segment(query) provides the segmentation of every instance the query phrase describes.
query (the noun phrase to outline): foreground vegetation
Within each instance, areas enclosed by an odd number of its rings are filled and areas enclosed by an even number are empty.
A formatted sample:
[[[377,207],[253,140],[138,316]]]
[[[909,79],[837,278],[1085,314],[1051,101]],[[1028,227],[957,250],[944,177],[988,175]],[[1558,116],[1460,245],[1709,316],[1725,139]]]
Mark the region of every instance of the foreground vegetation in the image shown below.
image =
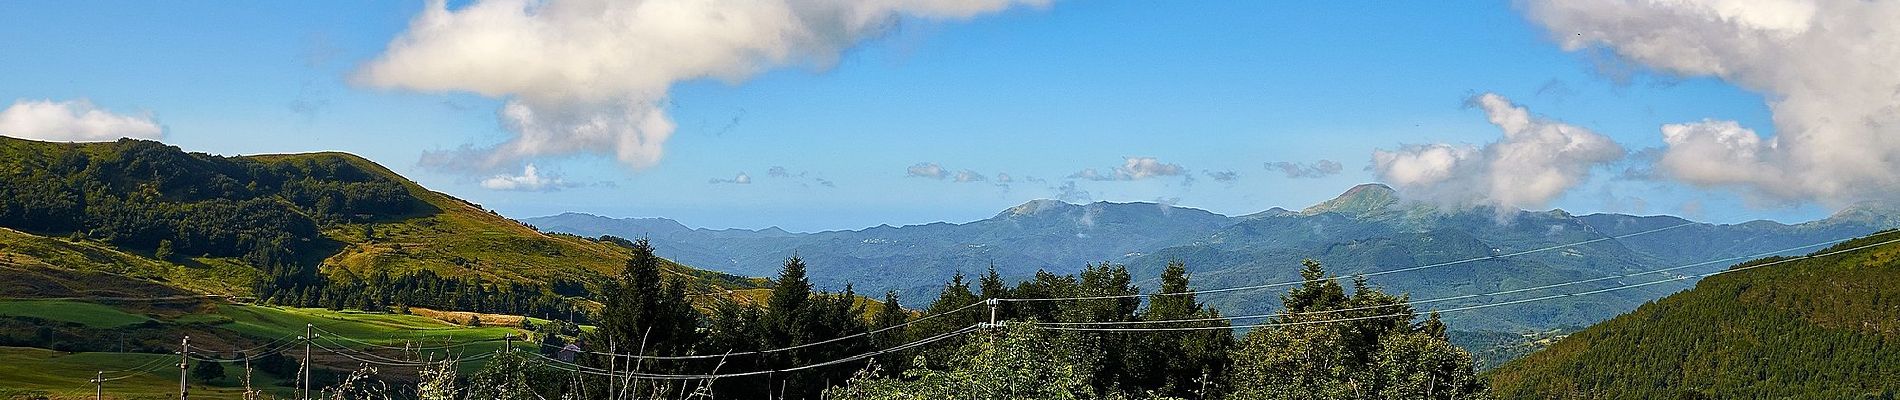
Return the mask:
[[[463,381],[419,382],[416,395],[461,398],[600,398],[616,392],[657,397],[890,399],[961,398],[1103,399],[1114,398],[1192,398],[1287,399],[1311,397],[1453,399],[1481,398],[1486,394],[1470,355],[1450,345],[1435,315],[1419,319],[1401,297],[1386,294],[1358,280],[1348,289],[1310,260],[1302,272],[1310,281],[1282,296],[1288,312],[1236,339],[1225,320],[1193,299],[1184,266],[1170,267],[1158,295],[1144,304],[1124,267],[1098,264],[1075,276],[1046,274],[1010,287],[993,273],[971,282],[953,277],[921,318],[890,305],[867,321],[851,292],[825,293],[812,290],[802,259],[786,260],[765,307],[727,302],[702,314],[677,283],[662,277],[649,247],[639,241],[626,269],[610,290],[596,330],[583,330],[557,322],[539,326],[540,353],[503,354]],[[991,325],[987,299],[1090,297],[1090,299],[1039,302],[1005,301],[994,312],[1001,325]],[[636,366],[643,377],[611,385],[595,372]],[[1058,326],[1186,328],[1172,331],[1061,331]],[[643,356],[706,355],[705,359],[611,359],[607,353]],[[689,376],[708,373],[729,374],[715,378],[668,379],[657,376]],[[582,352],[562,351],[569,344],[578,344]],[[911,348],[903,345],[921,341],[930,345]]]

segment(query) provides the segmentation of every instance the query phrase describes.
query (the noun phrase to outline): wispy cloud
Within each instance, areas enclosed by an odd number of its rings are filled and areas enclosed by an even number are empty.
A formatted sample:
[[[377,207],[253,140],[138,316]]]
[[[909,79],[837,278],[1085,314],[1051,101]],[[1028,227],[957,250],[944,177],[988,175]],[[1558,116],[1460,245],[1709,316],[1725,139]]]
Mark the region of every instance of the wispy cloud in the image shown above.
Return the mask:
[[[1343,165],[1335,161],[1322,159],[1309,164],[1304,164],[1293,162],[1281,161],[1264,163],[1265,169],[1280,172],[1289,179],[1320,178],[1338,174],[1343,171]]]
[[[541,174],[535,165],[528,163],[520,174],[509,174],[495,175],[481,181],[480,185],[485,189],[508,191],[548,192],[581,186],[576,183],[570,183],[557,176],[545,175]]]
[[[1057,199],[1064,202],[1075,203],[1086,203],[1092,201],[1092,197],[1091,193],[1078,187],[1075,181],[1065,181],[1062,185],[1051,188],[1055,193]]]
[[[714,184],[752,184],[752,178],[744,172],[740,172],[733,178],[730,179],[716,178],[709,179],[709,183]]]
[[[1238,181],[1238,174],[1236,171],[1228,170],[1222,170],[1218,171],[1212,170],[1208,170],[1203,173],[1215,181],[1225,183],[1232,183]]]
[[[1093,168],[1084,169],[1068,176],[1070,178],[1097,181],[1132,181],[1160,177],[1185,176],[1187,170],[1178,164],[1168,163],[1163,162],[1154,157],[1125,157],[1122,165],[1112,169],[1110,173],[1103,173]]]
[[[963,170],[956,173],[953,178],[953,181],[961,183],[970,182],[978,182],[985,181],[986,177],[980,173],[970,170]]]
[[[945,179],[951,174],[943,167],[935,163],[924,162],[912,165],[906,169],[906,176],[910,177],[934,179]]]

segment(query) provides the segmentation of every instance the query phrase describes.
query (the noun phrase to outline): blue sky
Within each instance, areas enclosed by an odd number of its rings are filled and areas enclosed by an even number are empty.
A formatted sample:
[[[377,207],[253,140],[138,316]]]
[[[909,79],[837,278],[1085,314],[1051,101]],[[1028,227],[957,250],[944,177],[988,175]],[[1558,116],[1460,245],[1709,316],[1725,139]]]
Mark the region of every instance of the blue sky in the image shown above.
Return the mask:
[[[778,227],[804,231],[981,219],[1028,200],[1059,197],[1066,182],[1098,201],[1159,201],[1235,215],[1276,207],[1300,208],[1336,195],[1354,184],[1381,180],[1371,166],[1373,151],[1426,143],[1485,145],[1501,135],[1470,98],[1493,92],[1539,116],[1600,133],[1633,152],[1665,146],[1658,126],[1714,118],[1770,135],[1776,129],[1763,96],[1717,77],[1659,72],[1590,51],[1567,51],[1518,7],[1502,2],[1214,2],[1168,3],[1069,1],[1042,7],[1016,7],[956,21],[903,17],[897,27],[852,44],[835,62],[769,68],[743,79],[690,79],[671,86],[664,109],[677,126],[656,165],[636,167],[599,153],[540,155],[524,161],[567,183],[552,191],[505,191],[482,186],[490,172],[461,172],[420,165],[424,152],[495,145],[514,137],[497,113],[507,99],[464,92],[429,92],[368,86],[351,77],[387,50],[425,5],[405,2],[357,1],[244,4],[109,2],[12,4],[0,16],[0,102],[83,99],[113,113],[146,116],[163,126],[163,141],[191,150],[225,155],[336,150],[367,156],[429,186],[520,218],[573,211],[620,217],[664,216],[698,227]],[[1731,188],[1704,188],[1672,180],[1619,178],[1623,162],[1591,166],[1592,173],[1543,205],[1573,211],[1680,215],[1717,222],[1769,219],[1797,221],[1824,217],[1829,207],[1818,201],[1761,202]],[[1152,157],[1192,175],[1110,182],[1067,178],[1086,168],[1109,172],[1130,157]],[[1262,165],[1272,162],[1314,163],[1324,159],[1341,164],[1337,174],[1296,179]],[[982,173],[984,183],[907,176],[906,168],[922,163]],[[1223,183],[1208,173],[1232,170],[1238,179]],[[750,184],[711,183],[745,173]],[[1000,187],[998,173],[1014,180]]]

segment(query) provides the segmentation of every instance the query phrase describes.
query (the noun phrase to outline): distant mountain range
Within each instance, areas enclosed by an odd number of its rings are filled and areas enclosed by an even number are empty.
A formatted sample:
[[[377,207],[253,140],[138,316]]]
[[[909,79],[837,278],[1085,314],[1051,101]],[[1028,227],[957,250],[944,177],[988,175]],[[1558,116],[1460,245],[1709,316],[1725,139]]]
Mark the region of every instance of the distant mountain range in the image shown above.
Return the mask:
[[[785,258],[796,255],[807,261],[815,283],[831,289],[850,283],[862,294],[896,289],[908,305],[924,305],[953,274],[976,275],[993,265],[1005,278],[1024,279],[1038,270],[1070,274],[1098,261],[1125,264],[1148,289],[1168,261],[1185,261],[1199,289],[1296,281],[1300,259],[1313,258],[1329,264],[1329,270],[1346,276],[1459,260],[1481,260],[1372,278],[1373,284],[1420,299],[1499,291],[1753,255],[1826,241],[1846,239],[1900,224],[1899,213],[1875,207],[1854,207],[1822,220],[1790,225],[1766,221],[1737,224],[1700,223],[1677,217],[1610,214],[1572,215],[1561,210],[1537,212],[1487,208],[1448,209],[1405,200],[1384,184],[1357,185],[1336,198],[1299,211],[1276,208],[1244,216],[1226,216],[1202,210],[1151,203],[1110,203],[1071,204],[1052,200],[1034,200],[979,221],[802,233],[779,230],[695,229],[665,218],[618,219],[575,213],[524,219],[542,230],[588,236],[648,237],[662,256],[696,267],[749,276],[771,276]],[[1517,331],[1586,326],[1687,287],[1692,281],[1521,306],[1489,309],[1484,313],[1446,316],[1460,329]],[[1201,299],[1231,315],[1272,311],[1285,287],[1207,295]],[[1596,240],[1602,240],[1560,249],[1506,257],[1489,256]],[[1564,288],[1574,290],[1618,285],[1615,279]],[[1710,270],[1738,261],[1708,264]],[[1707,271],[1695,268],[1676,271],[1687,274]],[[1605,238],[1654,231],[1619,239]]]

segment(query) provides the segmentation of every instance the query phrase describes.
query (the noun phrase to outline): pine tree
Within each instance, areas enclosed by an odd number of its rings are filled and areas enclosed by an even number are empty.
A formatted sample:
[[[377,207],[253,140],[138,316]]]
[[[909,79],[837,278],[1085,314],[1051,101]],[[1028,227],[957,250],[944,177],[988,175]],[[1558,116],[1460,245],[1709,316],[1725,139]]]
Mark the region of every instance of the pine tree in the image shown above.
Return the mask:
[[[1403,296],[1392,296],[1370,286],[1364,279],[1355,279],[1353,296],[1347,298],[1342,287],[1316,262],[1306,259],[1301,273],[1308,281],[1281,297],[1287,313],[1271,320],[1289,325],[1261,328],[1248,332],[1231,356],[1233,360],[1230,381],[1234,397],[1254,399],[1363,398],[1451,399],[1484,397],[1486,389],[1475,373],[1475,362],[1469,354],[1451,345],[1444,336],[1444,326],[1434,315],[1415,327],[1411,322],[1414,313]]]
[[[908,335],[906,330],[901,328],[892,329],[909,321],[911,316],[907,310],[903,309],[895,291],[888,291],[882,303],[879,312],[875,315],[872,328],[876,330],[884,330],[873,338],[874,346],[878,348],[891,348],[907,342],[912,339]],[[908,356],[901,353],[895,353],[878,357],[879,364],[883,366],[886,370],[895,373],[907,369]]]
[[[632,254],[606,298],[601,314],[600,326],[613,345],[609,346],[620,351],[643,352],[647,354],[681,354],[691,349],[698,336],[699,314],[692,307],[686,296],[683,283],[662,280],[662,259],[656,255],[646,239],[637,239],[630,248]]]

